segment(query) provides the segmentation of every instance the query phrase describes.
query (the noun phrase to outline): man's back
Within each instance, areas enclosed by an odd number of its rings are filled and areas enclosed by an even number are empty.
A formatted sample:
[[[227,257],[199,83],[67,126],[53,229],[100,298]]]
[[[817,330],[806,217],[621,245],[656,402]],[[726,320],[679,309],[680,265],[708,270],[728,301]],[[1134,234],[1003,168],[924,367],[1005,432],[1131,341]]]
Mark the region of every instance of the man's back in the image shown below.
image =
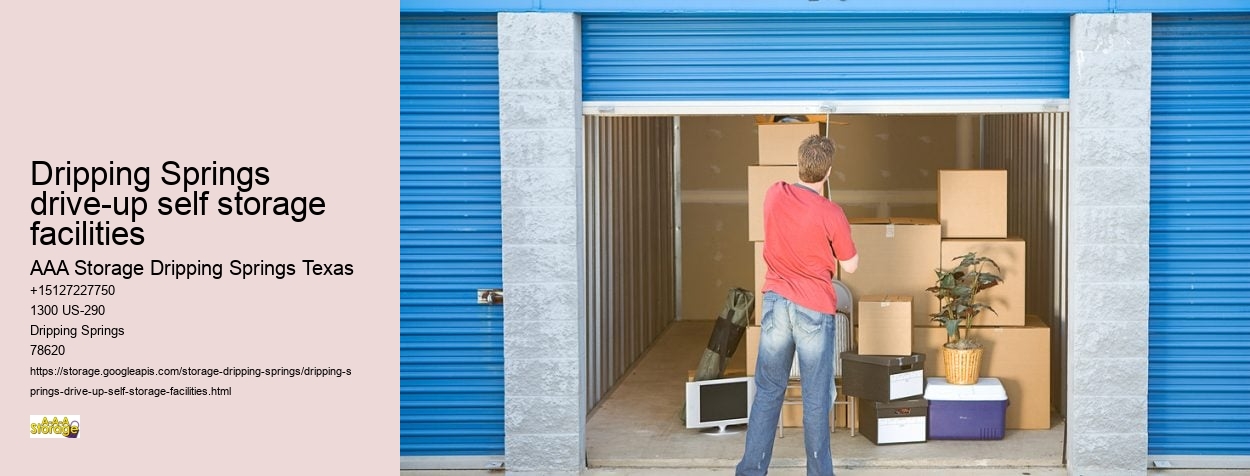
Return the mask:
[[[857,254],[851,238],[848,220],[840,207],[804,185],[777,182],[766,193],[764,204],[765,237],[764,256],[768,269],[763,290],[775,292],[811,309],[830,314],[836,313],[836,297],[831,284],[838,262],[837,257],[849,258]]]

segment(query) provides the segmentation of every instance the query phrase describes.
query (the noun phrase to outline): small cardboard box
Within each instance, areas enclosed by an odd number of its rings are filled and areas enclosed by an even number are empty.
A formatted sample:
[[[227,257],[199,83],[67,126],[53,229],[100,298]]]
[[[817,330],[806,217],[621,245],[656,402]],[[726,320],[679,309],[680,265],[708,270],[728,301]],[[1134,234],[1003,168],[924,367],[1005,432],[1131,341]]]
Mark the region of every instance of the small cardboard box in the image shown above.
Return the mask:
[[[1050,328],[1036,316],[1028,315],[1023,327],[973,327],[971,337],[985,346],[979,375],[998,378],[1006,390],[1010,404],[1007,409],[1006,429],[1049,429],[1051,425],[1050,353],[1051,347]],[[941,354],[941,347],[946,341],[946,330],[941,327],[926,326],[913,328],[913,347],[916,352],[925,353],[932,363],[925,368],[925,376],[944,376],[945,369]]]
[[[950,384],[942,377],[932,377],[927,379],[925,398],[929,403],[929,438],[934,439],[977,440],[1001,440],[1005,433],[1005,413],[1009,404],[1005,390],[999,380],[994,378],[981,378],[973,385],[958,385]]]
[[[889,402],[883,402],[860,400],[856,403],[858,420],[857,429],[867,438],[875,444],[913,443],[926,441],[928,402],[922,398],[911,399]]]
[[[797,166],[792,165],[788,166],[748,166],[748,241],[763,241],[765,238],[763,214],[763,203],[767,190],[777,182],[783,181],[789,183],[795,183],[800,181]],[[822,196],[826,196],[824,190],[819,190]]]
[[[909,399],[923,395],[925,354],[915,354],[899,356],[867,355],[845,352],[842,354],[843,368],[843,392],[849,396],[880,402]]]
[[[821,135],[821,128],[819,123],[810,122],[806,123],[782,123],[762,124],[758,125],[758,164],[763,165],[797,165],[798,150],[803,140],[812,135]]]
[[[782,405],[782,423],[783,427],[802,427],[803,407],[801,403]],[[831,418],[831,424],[833,428],[847,428],[847,406],[842,403],[846,403],[846,395],[838,394],[833,410]],[[787,399],[801,399],[801,389],[797,387],[787,388]]]
[[[903,295],[912,297],[912,325],[924,325],[930,322],[929,315],[938,312],[938,300],[925,289],[933,285],[936,278],[934,271],[941,262],[941,229],[937,220],[925,218],[870,218],[851,220],[852,237],[856,245],[861,265],[855,273],[842,273],[840,278],[857,297],[872,295]]]
[[[865,355],[910,355],[912,347],[912,296],[869,295],[860,298],[856,317],[858,321],[857,331],[858,353]]]
[[[942,239],[942,268],[949,269],[957,265],[954,259],[970,252],[976,252],[978,256],[990,257],[999,267],[1002,272],[996,273],[1004,280],[1001,284],[978,294],[976,300],[990,305],[996,312],[985,311],[977,315],[973,320],[973,325],[994,326],[1021,326],[1025,325],[1026,255],[1026,243],[1019,237],[1001,239]]]
[[[1007,170],[940,170],[938,206],[943,238],[1005,238],[1007,234]]]

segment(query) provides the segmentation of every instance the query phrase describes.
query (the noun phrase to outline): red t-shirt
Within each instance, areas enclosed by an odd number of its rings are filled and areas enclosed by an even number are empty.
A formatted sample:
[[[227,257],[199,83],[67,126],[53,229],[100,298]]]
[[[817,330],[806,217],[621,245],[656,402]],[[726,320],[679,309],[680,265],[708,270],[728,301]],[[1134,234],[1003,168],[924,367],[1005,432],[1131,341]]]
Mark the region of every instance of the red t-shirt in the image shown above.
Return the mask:
[[[841,207],[806,186],[777,182],[766,193],[763,206],[765,239],[763,254],[767,269],[763,291],[772,291],[806,308],[829,314],[836,314],[837,300],[832,281],[838,260],[853,258],[857,252],[851,237],[849,223]]]

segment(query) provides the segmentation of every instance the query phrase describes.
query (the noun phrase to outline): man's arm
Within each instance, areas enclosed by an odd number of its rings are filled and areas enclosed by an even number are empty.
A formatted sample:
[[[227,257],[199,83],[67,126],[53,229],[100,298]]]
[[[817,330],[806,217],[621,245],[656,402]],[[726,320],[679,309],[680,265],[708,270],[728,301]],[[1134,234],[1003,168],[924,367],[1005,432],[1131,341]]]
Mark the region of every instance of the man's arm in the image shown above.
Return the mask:
[[[849,273],[853,273],[857,270],[859,262],[859,258],[858,253],[849,259],[840,261],[841,269],[842,267],[843,272]]]

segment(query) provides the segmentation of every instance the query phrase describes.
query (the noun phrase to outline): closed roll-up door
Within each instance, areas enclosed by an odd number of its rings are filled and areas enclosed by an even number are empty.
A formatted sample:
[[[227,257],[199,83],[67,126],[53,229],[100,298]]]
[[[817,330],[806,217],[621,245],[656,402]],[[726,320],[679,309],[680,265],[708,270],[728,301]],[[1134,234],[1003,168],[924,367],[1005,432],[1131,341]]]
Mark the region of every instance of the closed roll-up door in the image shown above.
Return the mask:
[[[676,14],[586,15],[582,18],[584,101],[617,101],[871,99],[979,99],[994,98],[1035,99],[1068,98],[1070,20],[1066,15],[875,15],[853,14],[699,15]]]
[[[477,289],[502,288],[502,261],[497,34],[495,17],[402,16],[401,21],[400,67],[400,184],[401,190],[400,251],[400,456],[504,455],[503,306],[477,304]]]
[[[1149,452],[1153,460],[1176,466],[1239,466],[1250,464],[1250,16],[1207,16],[1187,17],[1155,15],[1153,37],[1150,247]]]

